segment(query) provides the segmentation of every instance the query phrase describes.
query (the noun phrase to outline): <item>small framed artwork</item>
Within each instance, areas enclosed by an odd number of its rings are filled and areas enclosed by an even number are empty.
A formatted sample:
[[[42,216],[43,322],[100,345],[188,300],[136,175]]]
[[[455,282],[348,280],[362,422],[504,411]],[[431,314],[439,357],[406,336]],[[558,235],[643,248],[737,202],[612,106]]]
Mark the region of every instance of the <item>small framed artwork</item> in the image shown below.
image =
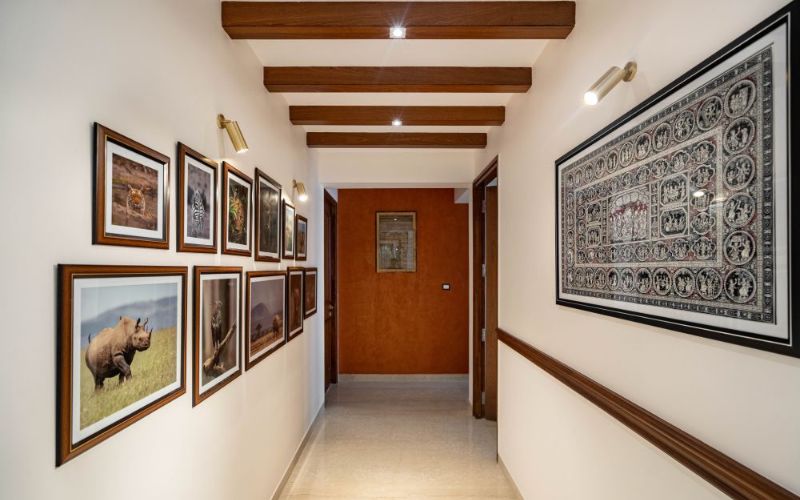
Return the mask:
[[[185,303],[187,267],[58,265],[58,342],[57,467],[77,456],[185,393]]]
[[[93,244],[99,244],[169,249],[169,157],[95,122],[94,214],[93,229]]]
[[[800,266],[792,262],[800,241],[792,225],[800,179],[792,165],[794,138],[797,128],[797,99],[791,97],[796,82],[797,52],[791,49],[792,16],[798,9],[796,1],[742,36],[555,161],[556,215],[556,304],[800,358],[800,343],[794,334],[800,315],[795,296],[800,277]]]
[[[378,212],[376,218],[377,236],[376,240],[377,246],[376,250],[377,272],[416,272],[416,212]]]
[[[304,322],[303,308],[304,296],[304,269],[301,267],[288,267],[287,303],[288,310],[287,317],[287,341],[292,339],[302,333]]]
[[[222,253],[235,255],[248,256],[252,254],[251,220],[252,186],[252,179],[244,174],[227,162],[223,162],[222,189]]]
[[[255,235],[256,239],[255,260],[267,262],[279,262],[281,258],[280,236],[281,230],[281,209],[282,189],[280,184],[260,170],[256,168],[256,200]]]
[[[286,342],[285,333],[286,289],[287,273],[283,271],[259,271],[247,273],[246,295],[245,358],[245,366],[247,370],[281,347]]]
[[[307,258],[307,249],[308,227],[308,219],[298,214],[296,216],[296,229],[295,233],[296,241],[296,260],[301,261],[305,261]]]
[[[193,405],[196,406],[240,375],[242,370],[241,355],[241,267],[194,267],[194,292],[193,381]]]
[[[317,312],[317,268],[306,268],[304,276],[304,317],[307,318],[311,316]]]
[[[296,215],[294,206],[287,201],[283,201],[283,258],[288,259],[295,259],[296,243],[295,236],[295,219]]]
[[[177,238],[177,251],[182,252],[217,253],[217,177],[218,165],[214,161],[183,144],[178,142],[178,149]]]

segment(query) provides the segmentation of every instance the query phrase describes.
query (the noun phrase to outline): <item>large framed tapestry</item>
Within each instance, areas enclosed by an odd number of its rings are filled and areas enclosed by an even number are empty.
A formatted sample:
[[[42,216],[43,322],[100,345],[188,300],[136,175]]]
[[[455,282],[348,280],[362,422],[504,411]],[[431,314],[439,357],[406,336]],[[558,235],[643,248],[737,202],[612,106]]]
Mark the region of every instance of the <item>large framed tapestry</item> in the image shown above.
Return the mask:
[[[716,339],[799,357],[800,350],[792,328],[800,319],[791,302],[792,287],[798,282],[798,266],[789,267],[793,248],[797,248],[797,232],[791,233],[792,196],[797,193],[798,175],[791,176],[791,129],[798,130],[789,86],[796,60],[789,61],[790,19],[797,8],[792,4],[750,31],[556,161],[556,206],[557,303]]]

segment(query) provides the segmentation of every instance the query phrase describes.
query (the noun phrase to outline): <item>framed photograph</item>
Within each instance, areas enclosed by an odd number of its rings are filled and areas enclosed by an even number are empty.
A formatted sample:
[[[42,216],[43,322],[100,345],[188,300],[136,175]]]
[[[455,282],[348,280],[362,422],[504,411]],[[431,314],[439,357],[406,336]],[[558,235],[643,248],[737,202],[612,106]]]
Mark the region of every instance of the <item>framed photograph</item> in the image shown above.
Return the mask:
[[[169,157],[95,122],[94,214],[93,229],[93,244],[99,244],[169,249]]]
[[[222,253],[235,255],[248,256],[252,254],[251,220],[252,206],[252,180],[229,163],[223,161],[222,200]]]
[[[376,241],[377,245],[376,252],[377,272],[416,272],[416,212],[378,212],[376,216]]]
[[[282,189],[280,184],[260,170],[256,168],[256,243],[255,260],[267,262],[279,262],[281,258],[280,236],[281,230],[281,211]]]
[[[241,267],[205,267],[195,266],[194,271],[194,325],[193,348],[193,406],[196,406],[240,375],[242,370],[241,341]]]
[[[185,303],[187,267],[58,265],[58,362],[57,447],[56,466],[60,465],[84,452],[185,393]]]
[[[317,312],[317,268],[305,268],[304,281],[304,317],[307,318],[311,316]]]
[[[245,365],[248,370],[286,343],[285,315],[287,294],[286,289],[287,273],[282,271],[247,272],[246,302],[245,351]]]
[[[287,341],[291,340],[295,337],[302,333],[304,324],[303,306],[304,300],[304,269],[301,267],[288,267],[288,274],[287,299],[288,310],[287,317]]]
[[[183,144],[178,142],[178,149],[177,238],[177,251],[182,252],[217,253],[217,178],[218,165],[214,161]]]
[[[800,357],[800,350],[793,328],[800,320],[791,298],[796,291],[800,266],[790,263],[798,236],[790,231],[792,207],[800,176],[790,174],[792,139],[789,130],[798,128],[795,100],[791,96],[797,62],[789,49],[791,4],[693,69],[556,161],[556,207],[557,303],[661,327],[792,356]]]
[[[307,249],[308,227],[308,219],[298,214],[296,216],[296,253],[295,258],[299,261],[305,261],[307,258]]]
[[[295,238],[295,219],[296,215],[294,206],[287,201],[283,201],[283,258],[288,259],[295,259],[295,253],[296,243]]]

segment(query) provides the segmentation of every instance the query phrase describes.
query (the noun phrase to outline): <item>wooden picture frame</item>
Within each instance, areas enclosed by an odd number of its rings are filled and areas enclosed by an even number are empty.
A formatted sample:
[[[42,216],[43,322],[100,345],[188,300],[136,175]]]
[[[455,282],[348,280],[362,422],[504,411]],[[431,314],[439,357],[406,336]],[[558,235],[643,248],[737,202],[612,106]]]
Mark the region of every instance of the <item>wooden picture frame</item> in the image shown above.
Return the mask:
[[[392,212],[384,212],[378,211],[376,215],[376,269],[377,273],[402,272],[416,272],[416,243],[417,223],[415,211]]]
[[[556,304],[800,358],[800,345],[793,329],[800,321],[800,312],[791,300],[800,282],[800,267],[791,262],[800,243],[797,231],[790,231],[800,176],[791,174],[792,144],[798,125],[797,99],[790,97],[796,84],[797,52],[789,49],[792,32],[790,17],[798,15],[796,1],[742,35],[556,161]]]
[[[256,167],[255,176],[255,260],[265,262],[281,262],[281,243],[282,197],[282,188],[280,184]]]
[[[95,122],[93,221],[93,244],[125,246],[161,249],[169,249],[170,161],[167,156]]]
[[[242,372],[242,267],[194,266],[193,315],[193,406],[196,406],[236,379]]]
[[[308,318],[317,312],[317,304],[318,300],[317,296],[318,276],[317,267],[309,267],[304,269],[304,279],[303,290],[304,302],[303,306],[304,312],[304,318]]]
[[[289,267],[287,270],[287,283],[286,287],[287,293],[287,305],[286,322],[287,342],[297,337],[303,332],[304,326],[304,313],[303,309],[304,297],[304,268],[300,267]]]
[[[295,254],[296,242],[295,225],[296,211],[294,206],[286,200],[283,201],[282,220],[282,257],[285,259],[295,259]]]
[[[186,267],[146,266],[68,265],[62,264],[58,266],[57,406],[56,466],[62,465],[184,394],[186,390],[185,370],[186,348],[186,293],[188,272]],[[119,359],[103,346],[114,345],[118,347]],[[161,387],[145,394],[154,383],[163,383]],[[106,288],[113,288],[114,293],[100,293]],[[143,386],[140,381],[151,382]]]
[[[307,261],[308,233],[308,219],[302,215],[296,214],[295,235],[296,241],[295,260],[300,261]]]
[[[287,271],[253,271],[246,274],[245,336],[244,340],[245,350],[245,367],[248,371],[254,366],[284,345],[287,341],[285,315],[287,308]],[[272,280],[280,282],[280,290],[277,295],[281,306],[270,309],[266,302],[272,302],[275,297],[264,297],[259,304],[254,306],[253,301],[257,299],[254,292],[254,285],[260,283],[271,284]],[[253,334],[254,324],[268,324],[272,322],[273,332],[263,334],[269,342],[269,335],[277,335],[277,338],[254,353],[253,344],[266,343],[259,339],[253,341]],[[264,319],[258,320],[256,308],[263,310]],[[272,290],[263,290],[262,293],[272,294]]]
[[[178,141],[177,150],[178,159],[177,178],[178,190],[176,198],[177,233],[177,252],[217,253],[218,249],[217,231],[218,225],[218,165],[215,161]]]
[[[245,256],[251,256],[253,239],[252,230],[252,217],[253,183],[252,179],[227,162],[223,162],[222,181],[221,211],[222,231],[222,254]],[[233,191],[235,196],[231,196]]]

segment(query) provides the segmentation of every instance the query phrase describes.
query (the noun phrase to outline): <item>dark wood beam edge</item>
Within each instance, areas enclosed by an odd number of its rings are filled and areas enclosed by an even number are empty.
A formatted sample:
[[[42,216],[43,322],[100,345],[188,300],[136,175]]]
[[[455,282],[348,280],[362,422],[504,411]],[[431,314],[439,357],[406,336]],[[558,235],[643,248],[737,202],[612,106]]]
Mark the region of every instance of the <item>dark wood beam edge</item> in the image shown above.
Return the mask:
[[[487,134],[483,133],[359,133],[337,132],[307,132],[307,146],[314,148],[447,148],[458,148],[481,149],[486,147],[487,139]]]
[[[347,106],[337,105],[335,106],[290,106],[290,121],[296,125],[391,125],[393,119],[401,119],[404,126],[498,126],[503,124],[505,119],[505,106]]]
[[[587,399],[651,443],[731,497],[738,499],[798,499],[798,496],[682,430],[676,427],[579,372],[503,330],[498,328],[498,339],[515,351]]]
[[[385,39],[389,37],[389,27],[403,25],[406,29],[406,38],[439,39],[538,39],[566,38],[575,25],[575,3],[571,1],[544,1],[534,2],[506,1],[470,2],[381,2],[369,1],[351,2],[248,2],[226,1],[221,4],[221,25],[232,39]]]

